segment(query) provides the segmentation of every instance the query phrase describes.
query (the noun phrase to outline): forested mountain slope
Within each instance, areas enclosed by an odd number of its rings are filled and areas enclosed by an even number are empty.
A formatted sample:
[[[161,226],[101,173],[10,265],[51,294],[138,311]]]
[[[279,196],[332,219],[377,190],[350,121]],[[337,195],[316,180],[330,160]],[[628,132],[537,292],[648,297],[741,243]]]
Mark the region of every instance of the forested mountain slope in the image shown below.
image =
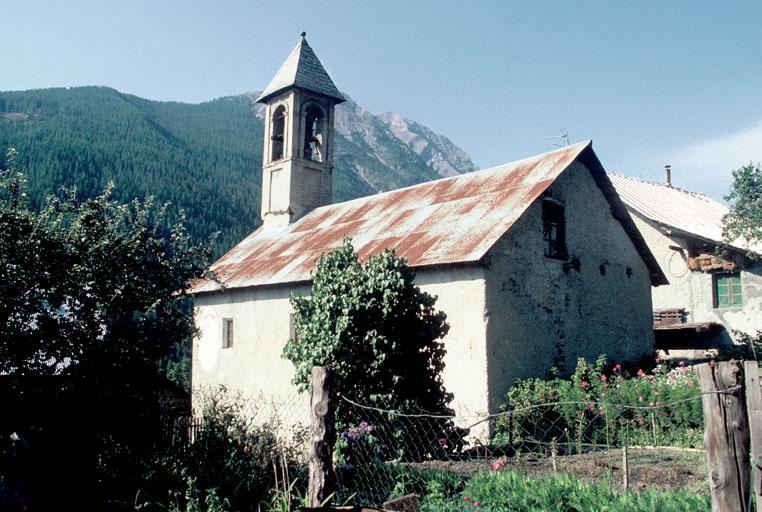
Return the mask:
[[[185,209],[192,236],[202,239],[219,230],[215,251],[218,255],[249,233],[260,223],[259,215],[263,134],[262,108],[254,103],[255,93],[222,98],[199,104],[151,101],[104,87],[75,87],[0,93],[0,167],[4,167],[5,148],[14,147],[19,151],[19,167],[29,177],[29,187],[34,203],[64,187],[76,186],[79,197],[97,196],[111,180],[115,183],[114,196],[121,201],[151,195]],[[340,201],[476,169],[469,157],[446,138],[395,114],[372,115],[350,100],[337,107],[334,200]]]

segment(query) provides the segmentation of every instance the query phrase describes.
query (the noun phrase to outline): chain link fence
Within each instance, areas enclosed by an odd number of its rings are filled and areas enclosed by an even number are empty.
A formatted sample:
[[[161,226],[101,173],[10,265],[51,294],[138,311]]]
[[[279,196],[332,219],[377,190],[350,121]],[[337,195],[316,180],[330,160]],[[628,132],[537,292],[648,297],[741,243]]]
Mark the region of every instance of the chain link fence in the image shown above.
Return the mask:
[[[604,401],[563,401],[515,405],[500,413],[488,415],[461,412],[450,415],[402,412],[383,409],[339,395],[335,399],[343,411],[342,416],[357,419],[352,424],[338,425],[333,457],[339,486],[333,503],[381,507],[387,501],[410,494],[423,498],[434,493],[450,497],[459,495],[469,479],[478,473],[513,470],[530,478],[569,475],[586,482],[608,482],[618,489],[668,491],[680,489],[705,494],[707,487],[707,468],[703,442],[704,430],[701,394],[696,388],[691,396],[664,403],[642,402],[636,397],[632,403]],[[230,411],[251,425],[263,426],[278,439],[269,455],[269,491],[262,498],[292,508],[305,503],[309,471],[309,394],[303,394],[277,399],[263,397],[232,401],[236,405]],[[205,441],[210,424],[198,418],[180,421],[171,429],[176,443],[190,445]]]
[[[378,506],[390,499],[412,493],[422,497],[432,492],[456,495],[467,479],[479,472],[514,469],[530,477],[570,474],[584,481],[608,481],[618,488],[665,490],[683,489],[705,493],[707,472],[703,444],[703,424],[700,393],[671,403],[554,402],[516,407],[495,415],[454,415],[406,414],[377,408],[340,396],[343,405],[358,422],[339,431],[335,459],[341,498],[356,504]]]

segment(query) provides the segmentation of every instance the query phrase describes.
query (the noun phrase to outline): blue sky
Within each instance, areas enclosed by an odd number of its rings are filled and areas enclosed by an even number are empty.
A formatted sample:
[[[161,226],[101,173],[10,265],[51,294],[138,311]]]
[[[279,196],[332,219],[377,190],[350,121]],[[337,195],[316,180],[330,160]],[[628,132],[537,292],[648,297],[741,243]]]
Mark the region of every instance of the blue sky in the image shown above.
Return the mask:
[[[339,88],[371,112],[395,111],[453,139],[483,168],[553,149],[556,140],[543,140],[565,130],[572,142],[590,138],[605,168],[638,177],[660,180],[664,163],[672,164],[674,184],[720,197],[728,191],[731,170],[751,160],[762,161],[762,2],[666,1],[662,2],[366,1],[229,1],[57,1],[1,0],[0,19],[4,28],[0,50],[0,91],[57,86],[104,85],[151,99],[197,102],[264,88],[303,31]]]

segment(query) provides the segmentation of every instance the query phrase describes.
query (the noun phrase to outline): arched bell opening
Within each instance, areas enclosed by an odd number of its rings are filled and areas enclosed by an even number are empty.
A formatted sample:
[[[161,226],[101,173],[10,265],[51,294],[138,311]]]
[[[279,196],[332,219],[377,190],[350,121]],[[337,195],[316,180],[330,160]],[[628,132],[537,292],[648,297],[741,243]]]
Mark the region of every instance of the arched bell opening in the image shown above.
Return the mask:
[[[285,138],[286,110],[284,106],[280,105],[274,110],[271,123],[271,156],[270,161],[275,161],[284,158],[285,144],[284,145]]]
[[[305,122],[304,147],[303,158],[314,161],[320,162],[324,162],[325,116],[321,108],[315,105],[309,105],[305,112]]]

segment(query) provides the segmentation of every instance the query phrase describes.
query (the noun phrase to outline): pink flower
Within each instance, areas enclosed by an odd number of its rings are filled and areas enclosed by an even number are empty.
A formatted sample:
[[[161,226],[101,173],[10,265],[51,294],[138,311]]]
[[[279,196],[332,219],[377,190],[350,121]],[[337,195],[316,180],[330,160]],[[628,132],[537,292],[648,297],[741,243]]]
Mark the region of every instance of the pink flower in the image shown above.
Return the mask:
[[[590,411],[594,411],[595,409],[595,405],[592,403],[588,403],[588,408]]]
[[[641,369],[639,369],[637,373],[638,378],[639,377],[643,377],[645,374],[645,372]]]
[[[622,367],[621,368],[621,364],[616,364],[614,368],[615,371],[620,371]]]
[[[477,500],[473,502],[473,506],[476,507],[480,505],[480,501],[478,500]]]
[[[499,470],[503,468],[506,464],[505,460],[499,459],[495,461],[494,461],[491,466],[493,470]]]
[[[663,361],[663,358],[660,356],[656,356],[655,361],[657,364]]]
[[[600,411],[600,416],[603,417],[605,416],[605,412],[602,408]]]
[[[689,380],[687,383],[687,384],[689,387],[693,387],[694,383],[694,381],[693,380]]]
[[[470,501],[471,500],[471,496],[464,496],[463,499],[464,502]]]
[[[580,383],[580,387],[585,388],[589,386],[589,383],[586,381],[581,381]]]
[[[600,375],[600,379],[603,383],[604,382],[607,380],[607,377],[604,375]]]

